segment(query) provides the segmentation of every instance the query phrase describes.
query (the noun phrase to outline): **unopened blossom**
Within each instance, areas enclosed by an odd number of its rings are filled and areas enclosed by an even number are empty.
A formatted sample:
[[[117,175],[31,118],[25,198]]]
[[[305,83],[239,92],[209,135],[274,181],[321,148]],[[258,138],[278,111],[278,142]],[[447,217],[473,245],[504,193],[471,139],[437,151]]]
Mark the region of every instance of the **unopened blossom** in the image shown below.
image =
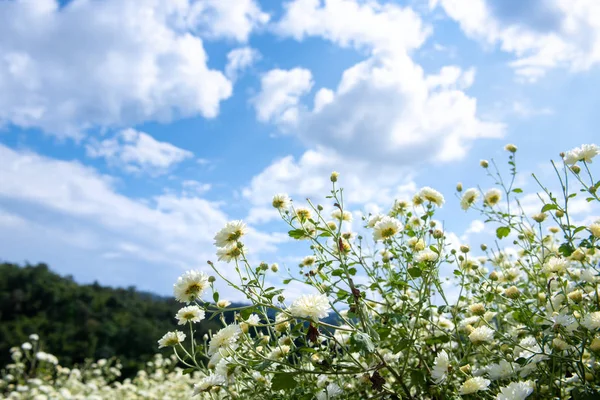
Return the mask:
[[[201,297],[209,285],[209,277],[204,272],[197,270],[191,270],[186,272],[181,276],[178,279],[174,285],[173,292],[176,299],[181,302],[191,302]]]
[[[243,235],[247,233],[247,228],[244,222],[240,220],[237,220],[228,222],[214,237],[215,242],[214,244],[218,247],[225,247],[229,246],[234,245],[238,242]]]
[[[589,314],[585,315],[581,321],[581,325],[590,330],[595,330],[600,328],[600,311],[596,311]]]
[[[375,241],[379,241],[391,238],[397,234],[401,231],[403,227],[401,223],[396,218],[385,216],[375,224],[373,232],[373,236]]]
[[[29,339],[34,342],[39,341],[39,335],[35,334],[31,334],[30,336],[29,334]]]
[[[327,296],[323,294],[306,294],[308,295],[303,295],[296,299],[288,309],[288,312],[293,316],[297,317],[308,318],[314,321],[318,321],[320,318],[324,318],[328,316],[331,307]]]
[[[343,211],[337,208],[331,213],[331,217],[336,220],[341,221],[351,222],[353,218],[352,219],[352,214],[348,211]]]
[[[158,340],[159,348],[167,347],[172,346],[176,346],[177,344],[181,343],[185,340],[186,336],[183,332],[177,331],[173,331],[171,332],[167,332],[162,338]]]
[[[218,248],[216,254],[219,261],[224,261],[228,263],[239,258],[243,255],[243,251],[241,247],[236,244],[234,244],[224,247]]]
[[[242,332],[240,326],[236,324],[232,324],[225,327],[219,330],[212,338],[210,342],[208,353],[210,355],[215,354],[219,349],[224,348],[235,348],[237,344],[237,341]]]
[[[469,338],[471,342],[475,344],[479,344],[493,341],[494,334],[494,330],[486,326],[482,326],[477,328],[476,328],[470,333]]]
[[[460,387],[459,392],[461,394],[471,394],[480,391],[487,390],[490,384],[490,380],[479,377],[473,377],[464,382],[462,386]]]
[[[529,381],[523,382],[511,382],[508,386],[500,388],[500,392],[496,395],[496,400],[523,400],[527,398],[534,390],[534,386],[533,382]]]
[[[433,379],[436,384],[443,382],[446,378],[447,373],[450,365],[448,354],[445,350],[442,350],[436,357],[434,361],[434,366],[431,373]]]
[[[430,203],[434,204],[440,208],[444,203],[444,197],[441,193],[434,189],[429,187],[423,187],[418,194],[421,199]]]
[[[500,190],[495,188],[492,188],[485,193],[484,198],[484,203],[488,205],[489,206],[493,206],[499,203],[502,197],[502,194]]]
[[[291,204],[291,200],[287,194],[277,194],[273,197],[272,202],[272,206],[277,209],[283,211],[289,209],[289,208]]]
[[[509,152],[514,153],[517,151],[517,146],[513,145],[515,144],[510,144],[505,145],[504,149]]]
[[[600,222],[595,222],[595,223],[590,224],[588,228],[592,234],[595,238],[600,238]]]
[[[22,349],[26,351],[32,350],[33,347],[31,343],[27,342],[24,342],[21,346]]]
[[[179,325],[183,325],[189,322],[196,323],[202,321],[205,317],[205,311],[201,309],[196,305],[192,305],[190,306],[184,307],[179,310],[176,315],[177,320]]]

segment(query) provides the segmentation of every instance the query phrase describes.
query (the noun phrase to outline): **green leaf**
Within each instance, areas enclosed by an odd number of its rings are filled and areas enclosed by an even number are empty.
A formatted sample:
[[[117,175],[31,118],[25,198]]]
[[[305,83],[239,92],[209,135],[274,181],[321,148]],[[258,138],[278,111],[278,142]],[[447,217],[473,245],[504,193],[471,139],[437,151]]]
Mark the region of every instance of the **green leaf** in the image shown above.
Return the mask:
[[[413,267],[408,269],[408,272],[412,278],[417,278],[421,276],[422,276],[422,272],[420,268],[416,267]]]
[[[291,279],[285,279],[284,281],[283,279],[283,284],[287,284],[286,285],[290,283],[291,281]]]
[[[295,387],[297,383],[294,378],[294,374],[290,373],[276,373],[272,379],[271,384],[272,382],[272,390],[280,390],[291,389]]]
[[[366,351],[366,352],[370,353],[374,352],[375,348],[375,347],[371,339],[367,334],[362,332],[358,332],[351,337],[351,342],[361,349]]]
[[[510,234],[511,230],[510,227],[506,226],[502,227],[498,227],[496,230],[496,235],[498,239],[501,239],[506,237]]]
[[[512,192],[517,193],[522,193],[523,191],[523,190],[519,188],[516,188],[512,190]]]
[[[570,245],[567,241],[559,246],[559,252],[565,257],[569,257],[574,251],[575,250],[572,245]]]
[[[188,369],[184,369],[182,372],[183,375],[189,374],[195,371],[195,368],[186,368]]]
[[[213,299],[216,304],[219,300],[219,294],[218,292],[214,292],[213,295]]]
[[[348,271],[351,276],[352,274],[352,276],[356,275],[357,271],[357,269],[355,268],[350,268]]]
[[[288,233],[289,236],[295,239],[300,239],[306,236],[305,231],[300,229],[292,229],[294,230],[290,230]]]
[[[542,213],[545,212],[552,210],[557,210],[558,208],[559,207],[555,204],[546,204],[542,207],[541,211]]]

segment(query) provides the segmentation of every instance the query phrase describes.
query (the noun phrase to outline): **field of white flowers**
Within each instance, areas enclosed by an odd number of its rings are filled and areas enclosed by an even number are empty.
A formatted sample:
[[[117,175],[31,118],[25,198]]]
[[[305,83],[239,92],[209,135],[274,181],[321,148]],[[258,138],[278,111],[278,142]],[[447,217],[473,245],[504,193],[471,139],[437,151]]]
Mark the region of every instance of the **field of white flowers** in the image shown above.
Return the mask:
[[[277,194],[272,203],[288,226],[289,237],[305,242],[308,255],[284,283],[293,281],[306,286],[306,293],[291,302],[285,299],[283,288],[267,287],[268,275],[285,273],[275,264],[252,265],[245,256],[244,237],[247,228],[242,221],[231,221],[215,237],[218,259],[232,264],[237,276],[226,276],[216,267],[214,277],[199,271],[188,271],[174,284],[174,295],[183,307],[176,315],[182,331],[167,332],[157,345],[173,349],[171,358],[158,357],[133,379],[119,382],[119,361],[103,360],[75,369],[61,367],[55,357],[38,349],[39,337],[12,349],[12,362],[2,374],[0,393],[11,399],[179,399],[187,398],[214,399],[500,399],[600,399],[600,301],[599,297],[600,221],[579,223],[568,212],[576,198],[599,203],[600,180],[595,180],[592,161],[600,152],[599,146],[585,145],[565,153],[553,165],[557,182],[539,183],[540,212],[526,216],[522,206],[523,190],[516,186],[518,149],[513,144],[505,147],[509,165],[505,170],[493,161],[480,161],[491,179],[490,189],[456,187],[462,210],[482,215],[496,235],[496,242],[475,249],[465,245],[451,248],[436,213],[444,204],[444,195],[429,187],[422,188],[411,200],[397,200],[386,214],[364,216],[363,228],[353,233],[345,229],[353,214],[346,210],[337,172],[331,174],[332,190],[325,198],[328,208],[309,201],[307,207],[297,207],[287,195]],[[248,306],[232,309],[219,295],[214,286],[219,279],[247,297]],[[221,320],[224,328],[207,336],[197,337],[194,325],[210,316]],[[236,310],[236,321],[227,325],[221,313]],[[440,269],[453,271],[453,286],[440,276]],[[447,297],[448,287],[458,291],[458,296]]]

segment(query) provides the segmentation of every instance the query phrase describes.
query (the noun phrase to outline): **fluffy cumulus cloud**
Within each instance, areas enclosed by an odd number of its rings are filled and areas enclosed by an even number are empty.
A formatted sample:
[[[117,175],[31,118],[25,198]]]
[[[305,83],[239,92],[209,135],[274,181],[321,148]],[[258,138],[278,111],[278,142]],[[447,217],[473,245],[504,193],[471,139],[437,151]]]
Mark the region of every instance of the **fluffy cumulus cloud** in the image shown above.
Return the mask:
[[[410,171],[396,166],[381,166],[362,160],[345,157],[326,149],[307,150],[298,160],[291,155],[274,161],[270,166],[254,177],[242,193],[253,207],[248,216],[249,221],[259,223],[278,218],[279,214],[271,206],[272,196],[277,193],[287,193],[299,204],[306,204],[305,198],[311,198],[316,204],[323,201],[331,189],[330,174],[335,170],[340,173],[340,183],[347,194],[344,199],[349,208],[358,207],[367,211],[376,212],[385,207],[389,207],[396,198],[409,199],[417,190]]]
[[[111,138],[100,141],[92,138],[86,146],[87,155],[94,158],[104,158],[111,164],[124,167],[127,172],[149,172],[153,174],[159,174],[167,172],[172,166],[194,156],[192,152],[179,148],[169,143],[157,141],[151,136],[146,133],[129,128],[121,131]]]
[[[84,130],[94,127],[107,127],[129,125],[149,120],[167,121],[173,118],[200,115],[209,119],[218,115],[220,102],[232,95],[232,85],[222,72],[208,67],[202,37],[246,41],[251,30],[267,21],[269,16],[261,11],[253,0],[236,1],[198,0],[159,1],[109,0],[101,2],[74,0],[62,6],[55,0],[0,2],[0,125],[11,124],[25,128],[34,127],[61,136],[80,136]]]
[[[565,67],[573,71],[586,70],[600,62],[600,2],[593,0],[512,0],[502,1],[480,0],[465,1],[447,0],[430,0],[430,5],[434,8],[440,6],[449,17],[457,21],[466,35],[490,45],[499,45],[502,50],[514,54],[517,58],[511,63],[518,75],[527,80],[534,80],[544,75],[549,68]]]
[[[354,0],[327,0],[323,2],[310,0],[298,0],[287,3],[284,15],[277,25],[278,34],[299,40],[311,36],[320,37],[342,47],[353,47],[367,54],[366,59],[345,70],[336,88],[319,88],[315,94],[312,107],[299,102],[299,97],[308,91],[309,71],[304,72],[305,78],[299,90],[291,91],[289,76],[299,69],[286,71],[276,70],[272,72],[286,85],[279,85],[278,96],[269,96],[265,86],[256,101],[259,120],[277,123],[286,130],[292,122],[295,131],[309,146],[336,149],[341,155],[381,163],[409,165],[419,162],[434,161],[444,162],[459,159],[465,155],[473,141],[479,138],[495,138],[503,136],[503,125],[482,120],[477,116],[477,101],[465,92],[474,80],[475,73],[473,69],[464,70],[456,66],[446,66],[437,73],[428,74],[411,58],[411,52],[423,45],[431,30],[413,10],[392,4],[365,3]]]
[[[3,257],[17,261],[25,253],[30,261],[43,260],[64,273],[76,272],[79,279],[93,280],[102,277],[104,283],[126,285],[133,284],[162,293],[168,293],[171,286],[165,282],[174,281],[182,270],[206,265],[205,260],[216,259],[212,236],[229,220],[220,204],[205,199],[197,195],[168,193],[141,200],[132,199],[119,193],[115,188],[117,181],[77,162],[70,162],[43,157],[33,153],[16,151],[0,145],[0,182],[0,240]],[[250,249],[257,253],[274,251],[281,238],[251,229],[247,242]]]
[[[295,68],[290,70],[274,69],[269,71],[262,76],[260,93],[253,100],[256,110],[258,120],[265,122],[275,122],[283,124],[295,124],[298,118],[300,97],[310,91],[313,84],[311,71],[303,68]]]
[[[237,78],[237,75],[249,67],[253,64],[260,58],[260,54],[257,50],[247,46],[231,50],[227,55],[227,64],[225,70],[226,75],[229,79],[234,80]]]

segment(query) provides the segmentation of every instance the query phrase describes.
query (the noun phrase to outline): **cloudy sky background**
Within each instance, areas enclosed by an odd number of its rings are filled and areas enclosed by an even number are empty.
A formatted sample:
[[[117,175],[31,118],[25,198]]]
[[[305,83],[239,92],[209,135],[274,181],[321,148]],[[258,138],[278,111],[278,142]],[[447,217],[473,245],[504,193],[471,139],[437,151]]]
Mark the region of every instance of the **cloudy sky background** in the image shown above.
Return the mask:
[[[408,198],[422,186],[433,186],[447,195],[442,216],[455,241],[477,243],[493,239],[473,213],[464,215],[453,195],[455,184],[491,186],[478,164],[481,158],[505,160],[504,144],[511,141],[519,147],[518,162],[524,178],[519,182],[526,192],[538,189],[528,176],[533,171],[552,183],[548,160],[579,144],[598,142],[600,67],[600,3],[595,0],[434,0],[383,1],[339,0],[139,0],[71,1],[39,0],[31,1],[0,1],[0,259],[13,262],[46,262],[60,274],[72,274],[77,281],[136,287],[168,295],[177,276],[190,267],[209,270],[205,260],[216,260],[212,236],[230,219],[244,219],[252,229],[246,242],[254,258],[293,267],[309,249],[289,244],[285,226],[269,206],[273,193],[288,192],[300,205],[307,196],[320,203],[328,192],[330,171],[339,170],[348,208],[357,212],[387,209],[395,198]],[[573,210],[582,220],[597,212],[583,201]],[[531,196],[531,212],[539,209]]]

